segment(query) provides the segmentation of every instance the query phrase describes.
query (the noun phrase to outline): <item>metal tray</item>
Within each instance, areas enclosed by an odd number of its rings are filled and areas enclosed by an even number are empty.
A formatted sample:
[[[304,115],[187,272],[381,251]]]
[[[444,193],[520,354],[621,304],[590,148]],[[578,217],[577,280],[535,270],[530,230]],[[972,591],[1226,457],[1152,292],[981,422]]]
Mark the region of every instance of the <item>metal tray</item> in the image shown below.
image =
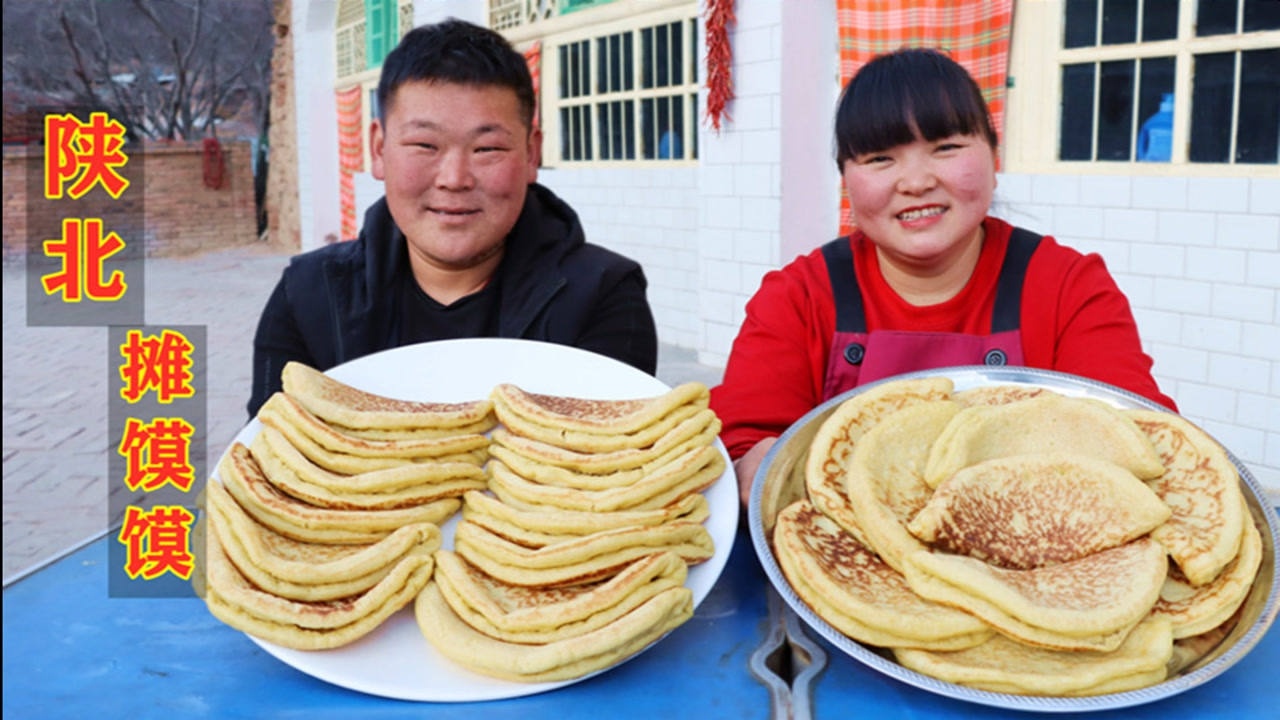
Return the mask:
[[[1162,683],[1137,690],[1086,697],[1031,696],[990,692],[943,681],[902,667],[886,652],[850,639],[816,614],[796,595],[776,561],[770,541],[777,511],[804,495],[804,467],[811,441],[824,421],[844,401],[884,382],[912,378],[944,376],[952,379],[956,392],[976,387],[1011,384],[1039,386],[1068,396],[1098,398],[1121,408],[1167,411],[1164,407],[1121,388],[1073,375],[1040,369],[978,366],[961,366],[910,373],[856,388],[825,402],[791,425],[765,457],[756,475],[748,508],[748,522],[754,548],[768,577],[780,596],[808,626],[849,656],[893,678],[926,691],[987,706],[1046,712],[1073,712],[1115,709],[1143,704],[1167,698],[1207,682],[1226,671],[1256,646],[1276,618],[1280,594],[1280,566],[1275,549],[1280,543],[1280,523],[1265,494],[1246,466],[1228,449],[1227,454],[1240,476],[1243,492],[1253,518],[1262,531],[1263,556],[1258,575],[1232,629],[1219,644],[1187,668]]]

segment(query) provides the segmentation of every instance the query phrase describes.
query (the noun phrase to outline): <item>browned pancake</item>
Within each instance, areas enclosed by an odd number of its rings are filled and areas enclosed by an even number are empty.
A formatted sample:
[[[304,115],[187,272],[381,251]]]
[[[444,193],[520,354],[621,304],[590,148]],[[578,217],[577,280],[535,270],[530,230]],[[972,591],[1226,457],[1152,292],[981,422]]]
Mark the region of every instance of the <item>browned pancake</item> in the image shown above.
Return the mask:
[[[541,682],[573,679],[607,668],[640,651],[692,616],[693,609],[692,591],[684,587],[670,588],[659,593],[636,608],[604,626],[581,635],[547,643],[528,644],[503,641],[474,629],[455,614],[440,590],[438,583],[431,582],[419,595],[415,603],[415,617],[425,638],[445,656],[465,667],[483,674],[520,682]]]
[[[872,551],[804,499],[791,504],[778,515],[773,541],[780,567],[799,596],[820,616],[843,633],[861,642],[884,647],[914,647],[944,650],[955,650],[982,642],[991,635],[990,627],[969,614],[921,598],[911,590],[902,575],[884,562]]]
[[[263,424],[280,432],[311,461],[331,471],[349,474],[406,464],[416,459],[433,459],[470,453],[487,448],[488,440],[480,433],[462,433],[448,436],[393,440],[374,440],[347,433],[312,414],[294,399],[282,392],[277,392],[259,409],[258,418]]]
[[[586,490],[541,484],[522,477],[497,459],[490,462],[490,489],[501,499],[518,507],[537,507],[556,508],[580,512],[605,512],[639,510],[658,510],[711,486],[724,472],[726,464],[720,451],[712,446],[704,446],[690,451],[676,461],[668,464],[631,486],[594,490]]]
[[[907,557],[905,577],[914,591],[926,598],[956,607],[980,617],[1003,634],[1029,644],[1067,650],[1113,651],[1137,623],[1150,614],[1167,572],[1167,560],[1162,548],[1147,536],[1135,541],[1069,562],[1028,570],[1010,570],[993,567],[973,558],[937,552],[919,551]]]
[[[283,535],[300,541],[339,544],[349,543],[356,544],[376,542],[402,526],[418,522],[441,523],[461,507],[461,499],[449,498],[412,507],[387,510],[339,510],[317,507],[301,501],[278,490],[268,480],[246,446],[237,442],[230,449],[219,465],[217,473],[232,496],[255,520]]]
[[[984,461],[958,471],[942,483],[907,526],[915,536],[941,549],[987,561],[998,567],[1026,569],[1075,560],[1145,535],[1170,517],[1170,509],[1145,484],[1128,471],[1112,463],[1080,455],[1063,453],[1015,456]]]
[[[976,387],[954,393],[953,399],[965,407],[999,405],[1011,403],[1052,392],[1044,388],[1032,386],[1013,384],[1002,384]]]
[[[1085,454],[1121,465],[1142,479],[1158,477],[1166,470],[1150,440],[1124,412],[1100,400],[1047,393],[1005,404],[972,406],[960,411],[935,442],[926,465],[925,481],[934,488],[957,470],[983,460],[1020,454],[1054,452]]]
[[[550,395],[529,392],[513,384],[499,384],[492,392],[493,397],[499,398],[505,410],[538,425],[606,435],[619,435],[641,431],[678,407],[693,403],[703,406],[707,405],[708,389],[703,383],[690,382],[678,386],[659,396],[628,400],[595,399]]]
[[[492,413],[492,404],[488,399],[458,403],[420,402],[392,398],[364,391],[330,377],[315,369],[298,362],[288,362],[282,373],[283,389],[312,413],[328,422],[347,427],[392,429],[399,428],[442,428],[474,425],[486,419]]]
[[[445,599],[462,620],[486,635],[510,642],[543,643],[579,636],[610,623],[662,591],[682,585],[687,575],[687,565],[674,553],[664,552],[642,557],[630,563],[613,576],[597,582],[558,587],[522,586],[504,582],[488,575],[455,553],[443,549],[436,556],[437,565],[434,577]]]
[[[1263,545],[1260,531],[1254,524],[1250,515],[1246,514],[1243,537],[1239,553],[1213,581],[1199,586],[1193,585],[1176,566],[1171,567],[1154,610],[1155,614],[1167,616],[1172,620],[1175,638],[1179,639],[1204,634],[1226,622],[1245,601],[1253,585],[1262,561]]]
[[[250,450],[266,477],[278,490],[309,504],[325,508],[384,510],[409,507],[450,497],[459,497],[469,490],[485,488],[487,483],[482,468],[468,463],[447,464],[421,463],[353,475],[336,474],[315,465],[272,428],[266,427],[252,441]],[[382,485],[392,473],[405,483],[393,488]],[[374,484],[376,489],[368,490],[368,484]]]
[[[1150,481],[1150,487],[1172,508],[1173,514],[1169,521],[1153,532],[1153,537],[1166,547],[1170,555],[1193,585],[1210,583],[1237,554],[1246,521],[1238,474],[1223,448],[1203,431],[1180,416],[1166,412],[1131,410],[1126,413],[1151,439],[1167,468],[1165,473]]]
[[[855,395],[842,403],[822,424],[811,443],[805,466],[805,485],[809,498],[817,508],[864,543],[867,539],[846,493],[846,473],[856,445],[866,433],[885,418],[909,406],[921,403],[948,400],[954,383],[946,377],[927,378],[889,381]]]
[[[708,530],[700,523],[674,522],[652,527],[634,527],[609,530],[538,548],[527,548],[508,541],[471,522],[464,520],[456,526],[453,551],[491,576],[512,584],[530,586],[555,586],[594,581],[612,575],[637,558],[663,551],[672,551],[690,564],[702,563],[714,555],[714,542]]]

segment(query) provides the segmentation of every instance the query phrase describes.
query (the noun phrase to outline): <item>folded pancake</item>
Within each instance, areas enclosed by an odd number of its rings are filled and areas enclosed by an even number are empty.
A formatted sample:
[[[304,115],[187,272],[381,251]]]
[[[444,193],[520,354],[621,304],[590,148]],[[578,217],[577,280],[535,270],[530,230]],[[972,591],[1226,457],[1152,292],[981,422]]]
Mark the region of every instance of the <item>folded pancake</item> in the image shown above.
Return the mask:
[[[506,420],[515,417],[534,425],[606,436],[616,436],[636,433],[655,424],[678,408],[688,405],[707,407],[709,400],[709,390],[703,383],[689,382],[677,386],[659,396],[628,400],[578,398],[531,393],[509,383],[496,385],[491,392],[491,402],[502,405]]]
[[[637,527],[608,530],[538,548],[524,547],[503,538],[473,523],[463,520],[456,525],[453,551],[487,574],[508,583],[525,586],[558,586],[595,581],[616,573],[624,566],[640,557],[663,551],[671,551],[690,564],[702,563],[714,555],[714,542],[708,530],[700,523],[677,522],[651,527]]]
[[[315,416],[294,399],[281,391],[271,396],[258,412],[258,420],[282,434],[309,459],[318,465],[334,472],[353,474],[425,459],[437,459],[449,456],[470,454],[487,448],[489,441],[484,435],[477,433],[398,440],[372,440],[349,434]],[[484,456],[477,456],[477,462],[483,462]]]
[[[774,547],[779,564],[793,589],[820,616],[841,632],[858,641],[883,647],[918,647],[936,649],[958,649],[984,642],[993,632],[984,622],[964,612],[922,599],[911,590],[902,576],[805,499],[793,503],[779,512],[773,536]]]
[[[1138,624],[1116,650],[1108,652],[1073,652],[1032,647],[997,635],[981,645],[954,652],[936,652],[912,649],[894,649],[895,659],[904,667],[946,681],[993,692],[1026,695],[1061,696],[1088,696],[1127,691],[1161,682],[1166,678],[1166,666],[1173,652],[1173,639],[1169,622],[1165,619],[1151,617]]]
[[[861,541],[866,542],[847,496],[845,484],[848,462],[856,444],[866,432],[892,413],[917,403],[947,400],[953,387],[952,380],[942,377],[887,381],[851,397],[840,404],[822,424],[811,442],[805,466],[805,484],[810,501],[820,510]]]
[[[866,432],[856,445],[849,459],[846,477],[846,492],[867,546],[873,550],[891,567],[900,572],[905,554],[928,548],[907,530],[907,524],[929,501],[934,490],[923,481],[924,466],[932,443],[961,408],[956,402],[940,400],[916,403],[890,414]]]
[[[964,407],[1002,405],[1053,392],[1046,388],[1017,384],[997,384],[991,385],[978,386],[954,393],[953,399]]]
[[[354,427],[332,422],[327,423],[347,436],[381,442],[404,441],[415,441],[432,438],[446,438],[461,435],[482,435],[492,430],[497,424],[496,416],[490,413],[474,423],[441,428],[435,427],[422,427],[384,428]]]
[[[1221,445],[1192,423],[1173,413],[1130,409],[1127,414],[1152,441],[1168,470],[1150,481],[1150,487],[1173,509],[1171,519],[1153,532],[1153,537],[1163,545],[1192,585],[1208,584],[1236,556],[1247,520],[1237,471]]]
[[[496,393],[493,399],[497,418],[507,430],[518,435],[559,447],[583,453],[607,452],[648,447],[679,425],[696,417],[707,423],[713,413],[708,407],[689,404],[678,407],[649,425],[629,433],[605,434],[576,430],[554,425],[540,425],[510,410]]]
[[[1157,615],[1169,617],[1173,624],[1174,638],[1180,639],[1203,634],[1225,623],[1246,600],[1261,565],[1263,550],[1261,534],[1246,511],[1243,536],[1237,556],[1209,584],[1193,585],[1176,566],[1171,567],[1153,611]]]
[[[641,469],[647,472],[666,463],[693,448],[710,446],[718,437],[722,422],[713,415],[696,415],[679,424],[649,447],[625,449],[599,453],[574,451],[512,433],[501,427],[494,430],[491,436],[493,442],[540,463],[563,467],[580,473],[607,474],[622,470]]]
[[[409,555],[398,562],[389,573],[370,589],[358,595],[329,601],[306,602],[281,598],[257,588],[240,573],[225,554],[215,532],[206,532],[204,599],[211,613],[231,627],[282,646],[302,650],[332,649],[351,643],[374,630],[391,615],[411,602],[430,580],[434,564],[431,555]]]
[[[490,478],[489,487],[498,498],[521,507],[542,507],[584,512],[607,512],[633,510],[657,510],[710,487],[724,472],[726,465],[722,454],[716,447],[704,446],[693,449],[630,486],[598,490],[585,490],[541,484],[525,479],[497,459],[489,463]]]
[[[458,403],[416,402],[391,398],[364,391],[330,377],[313,368],[298,362],[290,361],[284,368],[281,375],[283,391],[295,399],[309,411],[327,422],[350,428],[406,429],[427,428],[455,428],[480,424],[492,417],[492,403],[487,399]]]
[[[265,426],[251,442],[250,450],[269,482],[278,489],[293,497],[315,506],[336,509],[381,510],[404,508],[462,495],[469,490],[482,489],[488,484],[483,471],[479,466],[466,463],[448,465],[427,463],[373,472],[375,488],[385,482],[388,475],[418,480],[402,487],[366,490],[361,486],[369,484],[365,475],[340,475],[315,465],[272,428]]]
[[[1230,618],[1206,632],[1200,634],[1182,638],[1175,638],[1173,654],[1168,666],[1169,677],[1182,673],[1191,671],[1215,649],[1219,647],[1224,639],[1229,635],[1239,621],[1242,610],[1237,610]]]
[[[531,510],[515,507],[482,492],[472,491],[465,494],[462,515],[463,519],[515,543],[529,547],[539,547],[602,531],[630,527],[651,527],[677,521],[701,523],[709,517],[709,504],[704,494],[693,493],[665,507],[653,510],[600,512],[553,509]]]
[[[707,458],[711,444],[691,445],[679,455],[665,455],[662,459],[662,464],[650,463],[642,467],[603,473],[580,472],[534,459],[499,444],[494,444],[491,449],[491,458],[499,461],[511,471],[523,478],[541,485],[589,491],[602,491],[630,487],[656,475],[668,476],[688,471],[689,465],[699,458]]]
[[[1150,440],[1124,412],[1098,400],[1049,393],[1002,405],[969,407],[959,412],[935,442],[926,466],[925,481],[934,488],[957,470],[984,460],[1021,454],[1076,452],[1112,462],[1129,470],[1142,479],[1151,479],[1165,473],[1165,467]]]
[[[339,544],[366,544],[376,542],[403,526],[423,522],[439,525],[460,508],[461,500],[453,497],[414,506],[387,510],[341,510],[314,506],[283,493],[271,484],[246,446],[236,441],[219,463],[218,475],[227,490],[253,519],[278,533],[300,541]]]
[[[476,672],[498,678],[520,682],[544,682],[574,679],[615,665],[639,652],[690,618],[693,612],[692,590],[682,587],[664,590],[614,621],[582,635],[544,644],[513,643],[489,636],[471,627],[454,613],[436,583],[432,581],[419,595],[415,604],[415,617],[424,636],[442,655]]]
[[[235,501],[217,480],[207,484],[207,510],[210,530],[218,535],[218,541],[233,564],[250,582],[267,592],[285,598],[314,601],[338,599],[362,593],[384,578],[399,561],[412,554],[430,555],[441,546],[441,532],[435,524],[419,523],[402,527],[375,543],[360,545],[340,545],[300,542],[284,536],[253,520]]]
[[[599,582],[554,588],[518,586],[492,578],[454,553],[444,550],[437,554],[434,578],[444,598],[460,619],[484,634],[504,641],[528,644],[546,643],[583,635],[615,621],[664,590],[683,586],[688,567],[676,554],[665,552],[644,556],[627,565],[615,575]]]
[[[960,470],[943,481],[907,526],[913,535],[939,549],[985,561],[1000,568],[1028,569],[1075,560],[1146,535],[1170,518],[1170,510],[1148,486],[1121,466],[1081,454],[1050,453],[1035,455],[1018,455],[983,461]]]
[[[912,590],[926,599],[955,607],[979,617],[1003,634],[1032,645],[1068,650],[1113,651],[1137,623],[1149,615],[1160,593],[1169,563],[1161,545],[1146,537],[1072,561],[1028,570],[1000,569],[970,557],[939,552],[920,551],[907,556],[905,577]]]

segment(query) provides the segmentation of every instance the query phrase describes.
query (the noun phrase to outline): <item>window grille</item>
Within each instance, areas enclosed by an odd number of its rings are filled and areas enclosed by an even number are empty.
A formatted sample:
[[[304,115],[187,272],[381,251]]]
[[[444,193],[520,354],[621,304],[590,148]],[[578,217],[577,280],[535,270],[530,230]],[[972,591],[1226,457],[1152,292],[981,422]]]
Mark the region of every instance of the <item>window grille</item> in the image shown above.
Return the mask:
[[[1280,165],[1280,3],[1275,0],[1065,0],[1059,64],[1061,95],[1057,156],[1059,160]]]

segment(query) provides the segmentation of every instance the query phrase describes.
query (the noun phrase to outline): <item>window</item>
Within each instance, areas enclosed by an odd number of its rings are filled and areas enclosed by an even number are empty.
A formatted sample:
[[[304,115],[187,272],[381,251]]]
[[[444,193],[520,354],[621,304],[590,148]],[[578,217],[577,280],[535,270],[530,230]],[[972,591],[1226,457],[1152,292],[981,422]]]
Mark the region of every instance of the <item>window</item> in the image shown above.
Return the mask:
[[[384,58],[398,42],[400,35],[398,30],[399,20],[399,13],[396,0],[364,0],[365,9],[367,56],[371,66],[380,67]]]
[[[543,71],[548,72],[543,101],[548,108],[548,157],[563,163],[588,162],[671,162],[697,159],[698,80],[697,75],[697,19],[691,10],[669,18],[641,20],[621,29],[588,28],[587,33],[545,40],[553,61]]]
[[[1280,3],[1275,0],[1064,0],[1057,64],[1061,91],[1057,115],[1057,160],[1070,161],[1262,165],[1280,165]]]

